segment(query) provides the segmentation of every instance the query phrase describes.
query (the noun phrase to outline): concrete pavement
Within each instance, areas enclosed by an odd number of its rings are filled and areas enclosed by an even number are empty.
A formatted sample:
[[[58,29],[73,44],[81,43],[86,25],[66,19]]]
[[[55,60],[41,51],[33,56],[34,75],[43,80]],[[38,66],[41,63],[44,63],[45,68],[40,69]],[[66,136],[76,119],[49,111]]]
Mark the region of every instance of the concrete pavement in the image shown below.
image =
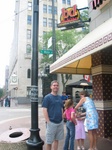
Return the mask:
[[[10,126],[13,128],[11,129],[22,128],[27,128],[29,131],[31,124],[31,120],[30,113],[31,109],[30,106],[18,106],[16,107],[10,108],[6,108],[0,107],[0,134],[1,136],[4,132],[8,131]],[[39,106],[39,123],[40,133],[39,133],[42,140],[45,141],[45,129],[46,131],[45,119],[44,119],[41,106]],[[102,139],[104,138],[98,138],[98,150],[112,150],[112,140]],[[88,134],[87,137],[85,141],[85,146],[86,150],[88,150],[89,147]],[[57,150],[63,150],[63,148],[64,140],[60,141],[59,145],[59,149]],[[45,150],[45,143],[43,146],[43,150]],[[66,128],[64,124],[65,132],[66,134]],[[75,150],[76,150],[76,143],[75,145]],[[5,150],[10,150],[5,148],[4,150]],[[4,149],[1,149],[1,146],[0,149],[0,150],[3,150]],[[22,150],[26,150],[25,148]]]

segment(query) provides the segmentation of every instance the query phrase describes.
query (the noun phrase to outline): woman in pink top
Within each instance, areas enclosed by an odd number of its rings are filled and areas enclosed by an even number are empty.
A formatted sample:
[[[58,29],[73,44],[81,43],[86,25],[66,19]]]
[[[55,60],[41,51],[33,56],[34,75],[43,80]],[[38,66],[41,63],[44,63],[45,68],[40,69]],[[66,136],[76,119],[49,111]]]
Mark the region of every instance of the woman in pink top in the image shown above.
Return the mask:
[[[74,150],[74,146],[75,132],[75,125],[77,124],[75,118],[75,111],[73,107],[73,100],[69,99],[67,101],[66,99],[65,106],[64,118],[68,119],[67,120],[66,125],[66,136],[64,145],[63,150],[68,150],[69,147],[71,149],[69,150]]]

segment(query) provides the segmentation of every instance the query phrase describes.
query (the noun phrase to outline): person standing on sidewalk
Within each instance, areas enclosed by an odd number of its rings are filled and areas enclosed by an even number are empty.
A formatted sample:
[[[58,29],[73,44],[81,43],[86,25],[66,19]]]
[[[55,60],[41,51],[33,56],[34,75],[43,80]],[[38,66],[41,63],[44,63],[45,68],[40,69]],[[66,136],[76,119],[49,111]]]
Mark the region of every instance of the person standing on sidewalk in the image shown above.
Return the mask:
[[[58,81],[55,80],[51,82],[51,93],[47,94],[44,98],[42,105],[43,109],[43,113],[47,124],[46,131],[46,150],[51,150],[52,148],[52,143],[53,145],[53,150],[58,150],[58,144],[60,139],[61,141],[64,137],[64,131],[63,114],[63,103],[61,99],[61,96],[58,95],[59,85]]]
[[[96,145],[97,141],[97,137],[98,121],[98,114],[95,106],[93,101],[89,96],[87,91],[81,91],[80,94],[81,99],[80,100],[78,104],[77,104],[75,108],[77,110],[82,104],[86,111],[86,126],[88,130],[88,134],[90,143],[90,148],[87,150],[97,150]]]
[[[65,103],[65,102],[68,98],[68,96],[67,96],[65,91],[63,91],[62,94],[61,98],[63,102],[64,105]]]
[[[63,91],[62,94],[61,98],[63,103],[63,113],[65,109],[64,108],[65,102],[68,98],[68,96],[67,96],[65,91]],[[64,118],[64,122],[66,122],[66,118]]]
[[[81,109],[82,108],[79,108],[76,113],[76,118],[77,124],[75,129],[76,131],[75,138],[77,142],[77,150],[85,150],[84,145],[84,141],[86,138],[85,130],[84,125],[84,123],[86,112],[82,112]]]
[[[74,146],[75,132],[75,126],[77,123],[75,117],[75,111],[73,107],[74,103],[73,104],[73,100],[69,99],[65,101],[65,109],[64,116],[67,120],[66,125],[66,131],[67,131],[64,145],[63,150],[68,150],[69,146],[70,148],[70,150],[74,150]]]

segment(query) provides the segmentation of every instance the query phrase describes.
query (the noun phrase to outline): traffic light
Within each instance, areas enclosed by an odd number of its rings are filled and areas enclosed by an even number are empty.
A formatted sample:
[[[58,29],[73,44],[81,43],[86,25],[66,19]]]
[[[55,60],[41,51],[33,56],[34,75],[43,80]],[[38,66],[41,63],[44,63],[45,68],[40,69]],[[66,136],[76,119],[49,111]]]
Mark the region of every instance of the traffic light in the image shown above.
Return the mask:
[[[49,74],[50,68],[50,66],[48,65],[46,66],[45,67],[44,72],[45,74]]]

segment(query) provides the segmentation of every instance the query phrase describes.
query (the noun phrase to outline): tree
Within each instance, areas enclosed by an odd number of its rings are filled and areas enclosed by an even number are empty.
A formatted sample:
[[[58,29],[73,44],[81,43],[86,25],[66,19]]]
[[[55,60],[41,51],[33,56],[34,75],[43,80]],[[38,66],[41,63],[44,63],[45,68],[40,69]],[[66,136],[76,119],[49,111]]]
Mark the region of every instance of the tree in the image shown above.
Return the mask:
[[[4,89],[0,88],[0,98],[3,97],[3,90]]]
[[[57,30],[55,31],[56,35],[56,56],[57,60],[59,58],[69,50],[83,38],[89,31],[89,26],[88,21],[87,23],[85,23],[85,27],[83,28],[77,29],[79,30],[75,29],[62,31],[61,30]],[[39,45],[40,48],[38,49],[48,49],[47,45],[48,41],[52,35],[52,31],[51,31],[47,33],[43,36],[43,37]],[[44,54],[40,62],[40,69],[41,67],[43,71],[45,69],[43,68],[47,65],[53,64],[51,63],[53,62],[52,57],[49,57],[49,55],[46,55]],[[81,12],[80,17],[81,21],[85,21],[86,22],[86,20],[88,20],[88,12],[89,11],[85,10]],[[63,92],[65,89],[65,87],[68,80],[71,75],[70,76],[69,74],[67,79],[65,74],[61,74],[62,83],[63,87]],[[53,47],[49,48],[52,49],[52,48]]]

